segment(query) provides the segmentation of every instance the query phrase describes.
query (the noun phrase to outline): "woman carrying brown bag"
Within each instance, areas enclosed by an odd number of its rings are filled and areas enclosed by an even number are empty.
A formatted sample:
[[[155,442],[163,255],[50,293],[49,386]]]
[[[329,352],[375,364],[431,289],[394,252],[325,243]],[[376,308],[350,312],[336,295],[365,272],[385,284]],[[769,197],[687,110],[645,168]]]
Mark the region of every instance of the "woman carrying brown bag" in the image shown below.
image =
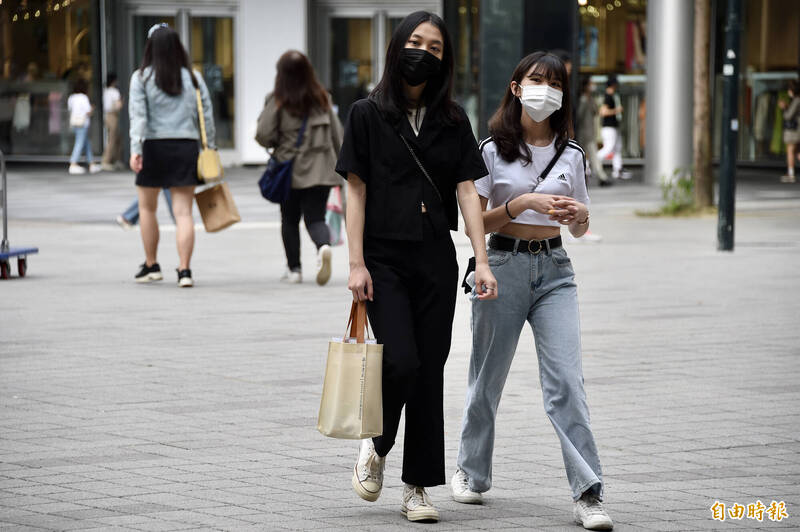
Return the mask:
[[[342,185],[344,181],[334,171],[342,137],[342,126],[334,111],[328,93],[319,82],[307,57],[299,51],[291,50],[284,53],[278,61],[274,91],[267,96],[264,108],[258,120],[255,140],[267,149],[273,148],[271,156],[282,162],[294,159],[290,197],[281,204],[281,230],[287,261],[287,269],[281,280],[293,284],[302,282],[299,223],[302,215],[309,234],[317,249],[316,283],[326,285],[331,275],[331,261],[330,232],[325,220],[327,201],[331,187]]]
[[[193,287],[190,263],[194,245],[194,224],[192,213],[195,186],[199,185],[197,165],[200,134],[196,90],[200,90],[208,146],[215,148],[215,133],[212,105],[208,90],[200,74],[192,71],[187,52],[181,43],[177,32],[162,23],[150,28],[145,46],[142,67],[131,76],[129,98],[131,169],[137,174],[136,182],[138,193],[141,235],[145,252],[145,260],[135,278],[140,284],[164,279],[156,259],[159,236],[156,214],[159,191],[163,188],[170,190],[176,227],[176,236],[179,259],[178,287]]]

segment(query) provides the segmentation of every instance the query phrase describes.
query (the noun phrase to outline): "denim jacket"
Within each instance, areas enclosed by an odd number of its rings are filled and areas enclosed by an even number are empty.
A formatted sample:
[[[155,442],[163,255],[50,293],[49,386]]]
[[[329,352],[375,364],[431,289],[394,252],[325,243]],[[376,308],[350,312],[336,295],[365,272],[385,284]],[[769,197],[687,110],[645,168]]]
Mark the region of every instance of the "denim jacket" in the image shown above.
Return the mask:
[[[182,80],[183,90],[182,94],[175,96],[168,95],[157,86],[151,67],[147,67],[144,71],[136,70],[131,77],[129,94],[130,140],[131,154],[141,154],[143,141],[149,139],[200,139],[200,133],[195,92],[189,71],[182,67]],[[215,129],[211,99],[203,78],[196,70],[194,73],[201,95],[208,146],[215,149]]]

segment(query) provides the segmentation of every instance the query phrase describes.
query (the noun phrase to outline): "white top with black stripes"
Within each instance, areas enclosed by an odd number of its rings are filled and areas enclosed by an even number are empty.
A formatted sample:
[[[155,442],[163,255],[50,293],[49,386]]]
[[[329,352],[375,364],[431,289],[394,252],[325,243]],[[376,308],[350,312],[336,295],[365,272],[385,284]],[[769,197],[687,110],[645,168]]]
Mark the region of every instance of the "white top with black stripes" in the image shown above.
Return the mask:
[[[528,145],[532,155],[532,164],[524,165],[522,159],[509,163],[501,157],[494,142],[489,138],[480,143],[481,154],[489,171],[488,175],[474,182],[480,196],[488,199],[488,210],[503,205],[508,201],[528,192],[568,196],[588,206],[590,201],[588,197],[585,174],[585,154],[576,141],[570,140],[558,160],[544,180],[538,179],[556,153],[555,138],[548,146],[542,147]],[[516,215],[514,223],[545,226],[561,226],[558,222],[550,220],[548,215],[538,213],[532,210],[526,210]]]

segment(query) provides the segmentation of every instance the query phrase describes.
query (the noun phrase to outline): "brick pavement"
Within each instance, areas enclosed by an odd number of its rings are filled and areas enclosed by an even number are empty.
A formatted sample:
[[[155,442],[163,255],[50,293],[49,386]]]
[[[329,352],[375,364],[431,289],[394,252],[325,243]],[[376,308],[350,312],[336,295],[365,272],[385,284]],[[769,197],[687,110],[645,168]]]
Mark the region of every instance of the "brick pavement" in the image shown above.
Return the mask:
[[[275,207],[262,202],[255,191],[256,168],[232,171],[231,183],[246,223],[213,236],[199,232],[193,266],[197,284],[191,291],[174,287],[174,232],[164,227],[160,257],[167,281],[158,285],[136,286],[131,279],[142,254],[139,236],[108,223],[133,195],[127,175],[66,177],[47,170],[22,169],[11,174],[11,242],[39,246],[42,254],[29,258],[29,279],[0,282],[0,530],[401,530],[434,527],[438,530],[580,530],[571,521],[571,503],[557,439],[543,411],[531,333],[524,331],[498,416],[494,483],[483,507],[462,506],[451,501],[445,486],[430,490],[443,518],[438,525],[409,525],[399,512],[401,447],[389,454],[385,491],[376,504],[361,502],[349,487],[355,444],[323,438],[314,430],[327,338],[341,332],[347,306],[345,251],[337,248],[332,283],[321,289],[308,282],[295,288],[276,283],[284,262]],[[736,252],[727,255],[715,251],[716,218],[652,219],[634,217],[633,209],[656,205],[659,191],[634,184],[593,191],[593,230],[604,235],[603,243],[568,246],[578,277],[583,326],[584,372],[593,425],[605,473],[607,506],[618,530],[786,529],[800,527],[800,406],[799,317],[800,187],[776,186],[772,177],[740,185]],[[459,297],[452,353],[446,369],[447,471],[454,469],[469,352],[468,302]],[[709,507],[715,502],[746,504],[785,501],[790,518],[714,522]],[[303,236],[307,278],[313,278],[313,248]],[[470,251],[461,235],[456,246],[462,260]]]

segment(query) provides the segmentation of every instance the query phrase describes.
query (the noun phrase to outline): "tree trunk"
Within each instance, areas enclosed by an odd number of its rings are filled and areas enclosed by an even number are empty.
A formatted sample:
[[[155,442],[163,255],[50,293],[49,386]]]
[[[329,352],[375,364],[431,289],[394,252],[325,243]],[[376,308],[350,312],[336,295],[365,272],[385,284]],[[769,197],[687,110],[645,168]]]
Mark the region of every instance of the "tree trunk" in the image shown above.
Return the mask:
[[[693,161],[695,185],[695,205],[701,208],[711,206],[713,202],[713,177],[711,165],[711,117],[709,61],[710,46],[711,0],[695,0],[694,35],[694,115],[693,138]]]

